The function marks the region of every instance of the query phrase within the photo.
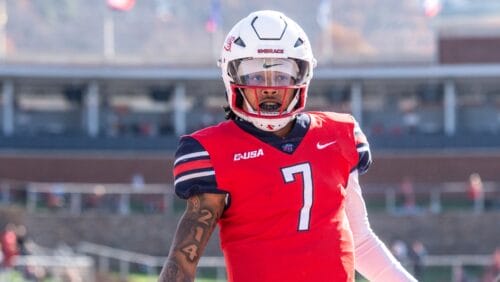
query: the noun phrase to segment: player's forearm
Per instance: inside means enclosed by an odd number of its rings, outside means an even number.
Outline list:
[[[224,195],[203,194],[201,195],[196,195],[188,199],[186,211],[180,220],[177,229],[171,249],[167,260],[160,275],[159,282],[194,281],[197,265],[202,254],[215,227],[217,222],[221,215],[224,208]]]
[[[197,266],[202,249],[204,241],[193,243],[193,239],[194,235],[190,232],[189,224],[190,224],[185,213],[179,224],[169,255],[164,265],[159,277],[158,282],[190,282],[194,281]],[[187,252],[188,249],[192,251]]]
[[[158,282],[183,282],[194,281],[197,265],[211,232],[211,227],[209,226],[201,227],[197,225],[193,225],[195,215],[187,211],[180,220],[168,258],[160,274]],[[208,234],[205,236],[202,234]]]
[[[373,233],[365,237],[362,242],[357,242],[355,250],[356,266],[356,270],[371,281],[376,282],[380,281],[387,282],[415,282],[417,281],[401,264],[378,238],[374,233]]]
[[[159,277],[158,282],[190,282],[194,281],[194,273],[190,273],[182,268],[175,258],[169,257],[164,265]]]

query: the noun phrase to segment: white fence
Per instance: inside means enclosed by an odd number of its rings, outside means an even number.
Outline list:
[[[163,265],[166,259],[165,257],[156,257],[109,247],[86,242],[82,242],[76,248],[78,252],[98,257],[98,271],[109,272],[109,260],[113,259],[120,262],[120,273],[121,277],[127,277],[129,272],[129,264],[133,263],[145,266],[148,270],[148,274],[157,275],[159,270]],[[491,255],[427,255],[422,262],[423,266],[428,267],[444,266],[450,268],[452,280],[458,282],[461,271],[465,266],[476,266],[485,267],[493,264],[493,259]],[[198,267],[203,268],[216,268],[217,281],[225,281],[225,263],[223,257],[201,257]]]
[[[94,282],[96,276],[95,274],[94,261],[90,256],[72,255],[67,255],[63,256],[59,255],[29,255],[25,256],[17,256],[14,260],[13,270],[5,270],[0,273],[0,281],[19,281],[14,278],[16,274],[23,276],[31,276],[31,278],[25,277],[28,281],[33,281],[33,276],[37,276],[40,275],[39,279],[51,279],[47,281],[77,281]]]
[[[382,207],[387,213],[396,214],[408,214],[429,213],[438,214],[444,212],[460,209],[465,211],[468,210],[475,213],[481,213],[488,210],[495,210],[500,211],[500,183],[494,182],[483,182],[483,196],[473,200],[469,196],[466,182],[441,182],[439,183],[419,183],[411,184],[413,188],[409,191],[405,191],[400,183],[372,184],[363,186],[363,194],[369,209],[372,206]]]
[[[152,256],[143,254],[91,243],[87,242],[82,242],[76,246],[76,252],[84,255],[64,256],[58,255],[50,256],[46,255],[26,256],[18,256],[15,261],[14,265],[16,269],[21,270],[31,268],[42,268],[53,281],[77,281],[94,282],[96,271],[106,273],[117,270],[111,268],[110,261],[114,260],[119,263],[120,278],[127,279],[130,272],[130,265],[135,264],[145,267],[147,274],[156,277],[165,262],[165,257]],[[450,276],[452,282],[459,281],[465,266],[472,266],[487,267],[493,263],[493,259],[491,255],[429,255],[423,258],[422,265],[425,267],[449,267],[451,273]],[[225,264],[223,257],[201,257],[199,264],[199,268],[214,268],[216,271],[216,281],[226,281]],[[0,273],[0,281],[13,281],[14,272],[5,271]],[[97,258],[97,266],[96,266],[92,257]],[[71,277],[78,277],[77,280],[71,280]]]
[[[174,200],[173,187],[169,185],[150,184],[135,186],[131,184],[103,184],[97,183],[93,184],[79,183],[58,183],[20,182],[4,181],[0,183],[0,203],[7,204],[15,203],[25,205],[28,212],[37,212],[40,208],[49,210],[66,211],[75,215],[90,211],[95,212],[115,213],[124,215],[131,214],[133,206],[139,205],[143,212],[150,213],[156,213],[160,212],[171,213]]]
[[[44,183],[32,182],[24,183],[4,181],[0,183],[0,203],[9,204],[15,202],[25,205],[29,212],[36,212],[41,208],[51,210],[63,210],[76,215],[90,211],[122,214],[124,215],[135,212],[156,213],[172,213],[176,196],[175,198],[172,185],[148,184],[137,186],[130,184],[100,184],[64,183]],[[461,201],[462,206],[469,204],[471,209],[473,204],[468,202],[467,189],[465,183],[445,182],[441,183],[423,183],[415,186],[413,193],[415,197],[419,198],[418,209],[408,212],[423,212],[440,213],[446,210],[446,207],[455,205],[457,201]],[[382,199],[386,211],[390,213],[405,212],[397,199],[405,196],[395,184],[385,184],[378,187],[364,187],[363,192],[369,208],[376,199]],[[484,182],[484,196],[474,208],[474,212],[482,212],[487,208],[500,209],[500,183],[490,182]],[[18,194],[22,194],[21,199]]]
[[[159,270],[163,265],[166,259],[165,257],[159,257],[141,254],[141,253],[132,252],[87,242],[82,242],[75,248],[79,252],[97,257],[98,263],[98,272],[110,272],[110,260],[113,259],[119,261],[119,270],[121,278],[125,278],[129,275],[130,264],[134,263],[146,267],[148,275],[159,275]],[[225,265],[223,257],[202,257],[199,262],[198,267],[201,268],[216,268],[216,276],[218,281],[225,280]]]

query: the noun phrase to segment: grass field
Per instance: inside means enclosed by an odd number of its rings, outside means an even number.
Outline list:
[[[452,270],[450,267],[426,267],[423,272],[423,276],[418,280],[421,282],[442,282],[453,281]],[[463,273],[467,280],[468,281],[480,281],[483,271],[483,267],[473,266],[465,266],[463,269]],[[196,278],[195,282],[225,282],[225,279],[216,279],[216,271],[206,269],[198,273],[199,278]],[[141,273],[131,273],[128,277],[127,282],[157,282],[157,275],[149,275]],[[4,271],[0,273],[0,282],[6,281],[13,282],[26,282],[18,271]],[[120,279],[118,273],[112,273],[107,275],[107,278],[112,278],[108,281],[125,281]],[[356,278],[356,282],[368,282],[368,280],[364,279],[361,275],[357,274]],[[60,279],[48,278],[39,282],[56,282],[61,281]]]
[[[423,282],[443,282],[452,281],[452,272],[451,268],[447,267],[430,267],[424,270],[423,277],[418,281]],[[478,281],[481,277],[483,269],[480,267],[464,267],[464,275],[471,281]],[[150,276],[142,274],[130,274],[128,282],[157,282],[157,276]],[[225,282],[226,280],[222,279],[210,278],[198,278],[194,281],[199,282]],[[367,282],[369,281],[358,275],[356,277],[356,282]]]

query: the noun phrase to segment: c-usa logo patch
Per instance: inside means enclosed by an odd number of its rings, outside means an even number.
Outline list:
[[[281,145],[283,151],[289,153],[293,152],[294,148],[294,145],[291,143],[284,143],[286,144],[282,144],[282,147]]]

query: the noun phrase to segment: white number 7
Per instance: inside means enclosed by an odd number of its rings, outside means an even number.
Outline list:
[[[286,167],[281,169],[286,183],[295,182],[295,174],[300,173],[302,174],[303,186],[303,205],[300,211],[299,219],[299,223],[298,230],[301,231],[309,230],[310,220],[310,213],[312,205],[313,199],[313,189],[312,176],[310,167],[308,163],[302,163],[304,164],[293,165],[295,166]]]

